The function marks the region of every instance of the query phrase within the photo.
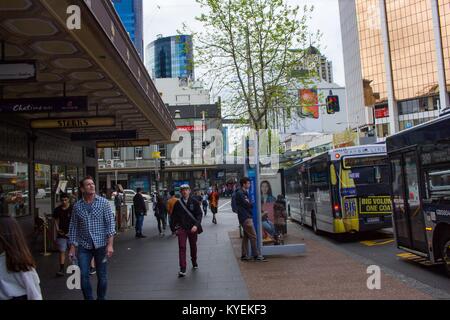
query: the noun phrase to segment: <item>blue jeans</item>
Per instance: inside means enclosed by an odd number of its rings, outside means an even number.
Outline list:
[[[275,228],[273,224],[270,223],[272,222],[267,221],[263,221],[262,223],[263,229],[267,231],[271,237],[274,237],[275,235]]]
[[[136,224],[135,228],[136,230],[136,234],[142,234],[142,231],[144,219],[144,215],[138,214],[136,216]]]
[[[93,257],[95,261],[97,280],[98,280],[97,287],[97,300],[105,300],[106,293],[107,289],[107,272],[106,251],[106,247],[103,247],[95,249],[86,249],[80,246],[78,248],[78,262],[81,273],[81,286],[83,294],[85,300],[94,300],[91,286],[90,281],[90,263]]]

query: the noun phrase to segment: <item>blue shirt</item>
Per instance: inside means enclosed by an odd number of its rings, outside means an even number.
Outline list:
[[[94,201],[90,204],[87,203],[82,199],[76,202],[73,209],[69,230],[69,244],[77,246],[81,246],[86,249],[100,248],[106,246],[108,238],[115,235],[115,221],[113,212],[109,203],[106,199],[96,195]]]

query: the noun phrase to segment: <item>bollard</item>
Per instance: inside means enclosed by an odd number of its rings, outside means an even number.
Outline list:
[[[43,228],[44,236],[43,234],[44,242],[44,252],[40,254],[42,255],[45,256],[49,256],[52,254],[48,252],[47,251],[47,234],[48,226],[47,219],[43,219]]]

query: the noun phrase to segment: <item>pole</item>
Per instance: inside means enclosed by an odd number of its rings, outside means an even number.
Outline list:
[[[255,149],[256,163],[255,167],[256,173],[256,195],[257,217],[257,222],[258,220],[257,227],[258,227],[257,234],[257,246],[260,253],[262,252],[262,223],[261,204],[261,200],[260,179],[260,175],[259,142],[259,134],[258,130],[256,130],[255,139]]]
[[[202,111],[202,161],[204,168],[204,178],[205,188],[207,188],[207,171],[204,160],[204,155],[205,149],[203,149],[204,137],[205,132],[204,131],[206,122],[205,111]],[[205,147],[206,149],[206,144]]]

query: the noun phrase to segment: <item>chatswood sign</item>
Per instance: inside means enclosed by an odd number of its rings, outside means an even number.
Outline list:
[[[258,160],[261,165],[268,169],[276,171],[279,169],[279,155],[280,138],[278,134],[273,132],[269,135],[269,130],[252,130],[247,134],[242,136],[242,140],[240,144],[240,150],[236,151],[239,156],[229,155],[224,156],[224,139],[222,131],[215,129],[211,129],[204,131],[195,130],[189,131],[183,128],[173,131],[171,141],[179,141],[172,150],[171,155],[172,162],[177,166],[188,165],[200,165],[205,164],[209,165],[238,164],[245,164],[246,157],[248,157],[250,165],[256,165]],[[245,141],[247,137],[253,147],[258,140],[258,154],[256,154],[256,148],[250,148],[247,150]],[[201,121],[194,123],[195,128],[202,127]]]

